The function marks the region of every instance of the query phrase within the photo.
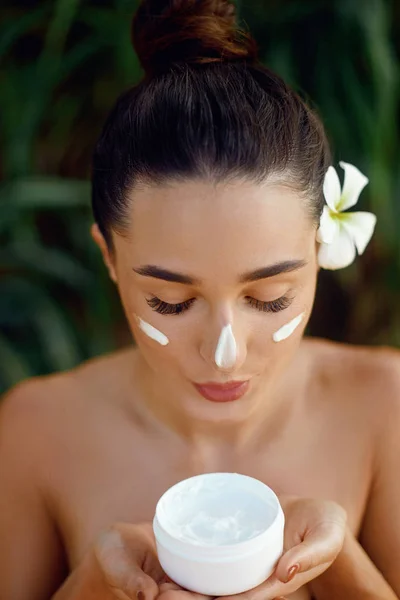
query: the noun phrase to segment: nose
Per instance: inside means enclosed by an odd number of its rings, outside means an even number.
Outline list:
[[[217,345],[214,359],[217,367],[230,369],[235,366],[237,355],[237,344],[233,333],[231,324],[223,326]]]
[[[244,341],[238,339],[239,335],[237,329],[229,322],[224,325],[214,328],[207,339],[204,339],[200,349],[200,354],[206,362],[221,372],[231,373],[239,369],[244,362],[246,357],[246,350]]]

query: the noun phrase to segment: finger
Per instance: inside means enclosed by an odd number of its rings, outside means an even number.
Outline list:
[[[219,598],[216,600],[274,600],[282,595],[285,591],[285,586],[273,574],[270,578],[260,585],[248,591],[238,594]]]
[[[132,528],[128,525],[129,531],[124,531],[125,542],[129,547],[131,556],[136,559],[137,563],[141,566],[143,571],[158,583],[165,579],[165,574],[159,562],[158,557],[155,538],[152,525],[148,523],[145,523]],[[137,544],[140,540],[143,544]]]
[[[116,526],[124,541],[124,545],[130,556],[131,560],[136,562],[137,565],[141,567],[142,571],[157,583],[165,580],[165,574],[159,562],[155,538],[153,528],[151,523],[142,523],[137,525],[125,524],[117,524]]]
[[[134,565],[124,564],[121,559],[118,570],[115,567],[115,561],[113,566],[103,570],[103,575],[106,582],[109,587],[117,597],[121,597],[125,600],[155,600],[159,594],[159,588],[155,581]]]
[[[343,545],[345,529],[343,517],[345,513],[341,510],[335,513],[335,518],[331,520],[322,520],[311,530],[305,530],[303,541],[286,552],[279,561],[274,574],[265,582],[256,588],[238,595],[226,597],[220,600],[272,600],[277,597],[289,595],[321,574],[328,568],[339,553]]]
[[[342,522],[323,522],[312,530],[306,533],[304,540],[299,544],[288,550],[281,558],[278,563],[275,573],[279,580],[286,583],[293,579],[296,574],[303,573],[322,565],[330,565],[338,555],[343,545],[344,539],[344,528]]]
[[[144,572],[136,558],[132,556],[126,544],[126,539],[122,537],[121,532],[117,527],[113,528],[101,536],[95,548],[95,555],[102,573],[104,579],[106,583],[116,596],[125,600],[141,600],[155,600],[158,595],[159,591],[158,585],[153,578]],[[136,537],[135,541],[137,546],[138,542]]]
[[[236,595],[218,598],[218,600],[274,600],[278,598],[289,596],[308,583],[317,577],[330,566],[330,563],[322,565],[319,565],[315,568],[295,576],[289,583],[284,583],[277,578],[275,574],[270,577],[267,581],[255,588],[246,592]]]
[[[160,593],[158,600],[210,600],[212,596],[208,596],[186,590],[181,587],[173,582],[168,582],[160,585],[159,589]]]

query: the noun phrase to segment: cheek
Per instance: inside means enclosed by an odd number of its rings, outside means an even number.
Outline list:
[[[304,311],[292,319],[288,322],[281,326],[278,330],[273,333],[272,338],[275,343],[279,343],[286,340],[292,336],[298,331],[301,336],[301,331],[300,327],[306,316],[306,312]]]
[[[167,346],[169,343],[169,338],[165,334],[155,327],[135,314],[137,324],[139,329],[150,339],[154,341],[158,344],[162,346]]]
[[[156,314],[143,317],[133,315],[131,322],[131,328],[136,341],[142,353],[153,369],[160,372],[167,370],[172,373],[173,371],[182,370],[188,361],[193,359],[193,349],[196,344],[196,340],[195,333],[189,325],[183,322],[185,317],[173,316],[163,316]]]
[[[314,297],[315,285],[310,284],[298,293],[291,306],[287,309],[279,313],[260,315],[257,320],[257,324],[252,326],[250,331],[248,347],[248,353],[254,361],[261,360],[275,361],[293,352],[301,341],[305,328],[311,314]]]
[[[267,315],[264,322],[260,319],[258,326],[249,328],[247,339],[247,351],[249,356],[256,360],[274,359],[274,357],[285,352],[294,342],[296,343],[301,336],[305,317],[304,310],[299,309],[292,311],[284,311],[279,315]],[[296,328],[296,319],[300,321]]]

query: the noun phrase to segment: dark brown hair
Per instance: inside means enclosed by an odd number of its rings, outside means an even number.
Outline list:
[[[143,0],[133,20],[132,29],[133,44],[145,73],[141,82],[120,96],[107,120],[94,152],[92,176],[92,204],[95,219],[110,246],[112,242],[111,230],[124,234],[129,226],[129,203],[126,196],[139,183],[161,184],[168,181],[201,178],[216,182],[238,177],[260,182],[273,175],[304,194],[306,208],[317,225],[324,203],[322,189],[324,176],[330,161],[330,153],[323,127],[318,117],[282,79],[258,62],[256,43],[249,34],[237,27],[234,8],[229,0]]]

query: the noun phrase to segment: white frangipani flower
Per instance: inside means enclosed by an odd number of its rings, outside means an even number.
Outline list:
[[[368,178],[361,173],[356,167],[348,163],[340,162],[339,164],[345,171],[343,189],[341,190],[340,180],[334,167],[330,166],[325,176],[323,190],[326,203],[321,216],[320,225],[317,235],[317,239],[320,244],[318,255],[318,263],[323,269],[337,270],[348,266],[354,261],[357,251],[361,256],[373,235],[376,222],[376,216],[368,212],[357,212],[351,213],[343,212],[356,204],[360,194],[368,182]]]

